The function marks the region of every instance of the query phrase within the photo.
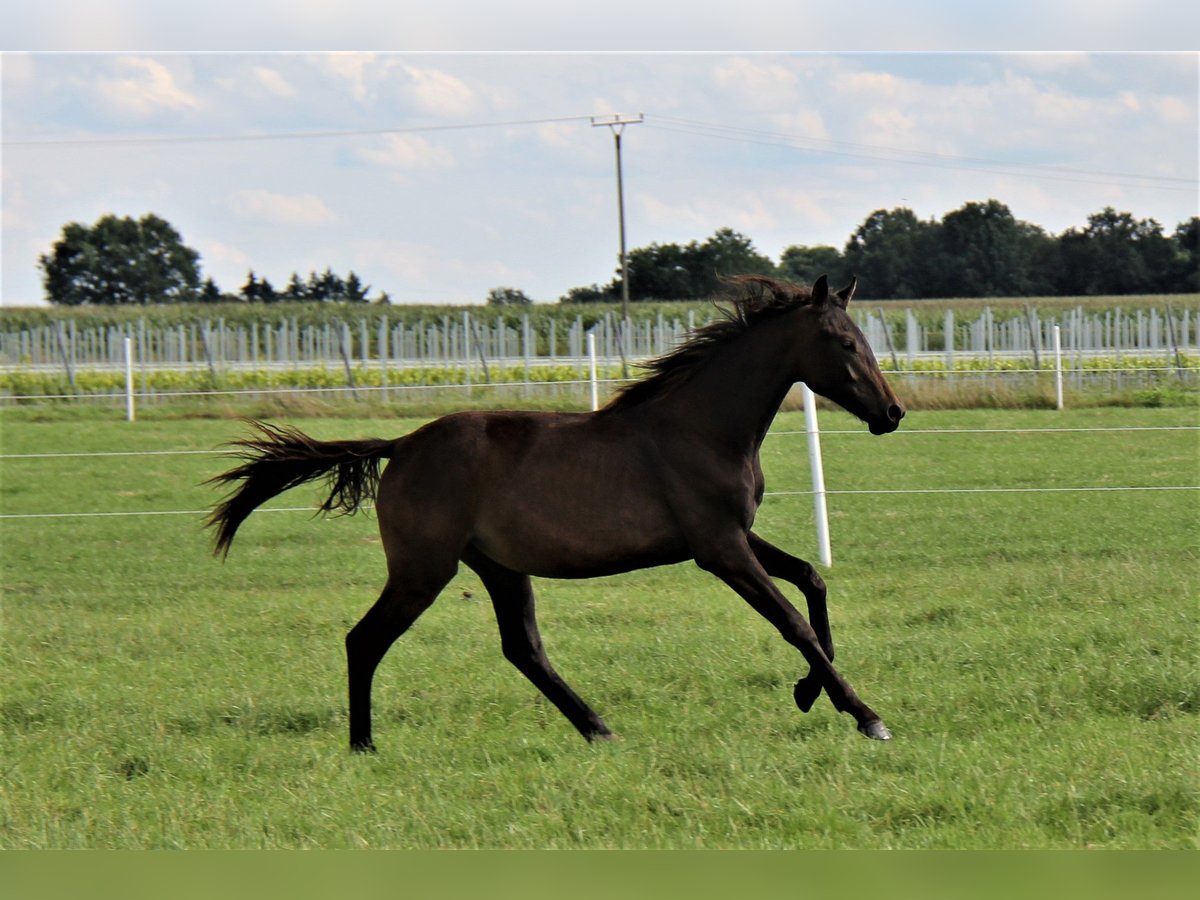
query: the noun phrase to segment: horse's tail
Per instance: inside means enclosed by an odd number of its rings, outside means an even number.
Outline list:
[[[262,503],[296,486],[324,477],[328,478],[330,492],[318,511],[354,513],[366,499],[374,498],[380,477],[379,460],[391,457],[396,440],[318,441],[293,428],[252,422],[259,434],[230,444],[241,448],[235,455],[244,460],[242,464],[210,479],[206,483],[237,484],[235,491],[215,507],[205,525],[217,528],[214,553],[227,555],[238,526]]]

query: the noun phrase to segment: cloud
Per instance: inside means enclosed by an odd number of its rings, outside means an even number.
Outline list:
[[[102,100],[113,109],[139,116],[147,116],[163,110],[199,109],[200,104],[195,96],[179,87],[172,72],[160,61],[144,57],[119,57],[119,58],[114,62],[119,75],[115,77],[102,77],[96,81],[96,90]]]
[[[34,57],[31,53],[12,52],[6,51],[0,57],[0,72],[6,87],[10,90],[24,87],[32,82],[35,76]]]
[[[339,79],[347,85],[354,100],[361,104],[366,105],[374,101],[374,93],[367,87],[368,69],[374,66],[376,54],[368,52],[326,53],[312,58],[318,69],[324,73]]]
[[[784,63],[768,62],[742,57],[736,57],[723,61],[712,68],[712,79],[715,85],[738,96],[742,102],[754,109],[772,109],[794,102],[799,82],[798,74]]]
[[[338,221],[338,216],[325,203],[322,199],[312,194],[281,194],[263,189],[244,189],[232,194],[230,207],[238,219],[291,226],[307,226],[328,224]]]
[[[440,116],[451,117],[462,116],[473,112],[477,104],[474,93],[464,81],[443,71],[427,68],[419,68],[409,65],[402,65],[403,70],[409,81],[407,91],[419,107]]]
[[[778,224],[775,214],[756,192],[742,191],[726,196],[712,196],[701,198],[692,198],[683,202],[675,202],[647,193],[637,198],[637,202],[645,223],[656,227],[696,233],[698,239],[706,238],[719,227],[731,227],[750,236],[774,229]]]
[[[257,66],[252,69],[253,76],[260,86],[273,95],[285,98],[296,97],[297,91],[277,70],[262,66]]]
[[[1196,109],[1194,105],[1179,97],[1165,96],[1156,99],[1153,103],[1153,107],[1163,121],[1171,125],[1192,124],[1196,123]]]
[[[378,146],[359,151],[359,157],[369,163],[393,168],[412,169],[452,168],[455,163],[452,154],[444,148],[433,144],[424,138],[416,135],[402,134],[385,135]]]
[[[213,264],[220,266],[238,268],[247,268],[250,264],[250,258],[248,254],[236,247],[217,240],[201,238],[195,243],[205,264]]]

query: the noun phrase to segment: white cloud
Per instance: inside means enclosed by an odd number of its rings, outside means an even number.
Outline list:
[[[903,83],[901,79],[889,73],[874,71],[853,71],[834,77],[830,83],[841,93],[852,95],[861,95],[870,99],[893,98],[900,94]]]
[[[251,261],[249,255],[242,250],[229,244],[217,240],[201,238],[194,244],[201,255],[202,263],[206,269],[212,266],[226,267],[239,269],[248,267]]]
[[[1196,108],[1194,104],[1187,102],[1182,98],[1171,96],[1165,96],[1156,99],[1153,103],[1154,109],[1165,123],[1172,125],[1185,125],[1190,123],[1194,126],[1196,119]]]
[[[744,57],[736,57],[722,62],[713,67],[712,78],[715,85],[737,95],[743,103],[754,109],[774,109],[795,101],[799,79],[795,71],[783,63],[765,61]]]
[[[637,202],[645,223],[660,228],[667,228],[674,232],[692,232],[698,241],[710,236],[718,227],[730,227],[753,238],[755,234],[774,229],[778,224],[777,217],[760,196],[751,192],[737,192],[732,196],[710,195],[681,202],[662,198],[649,193],[638,196]]]
[[[1090,62],[1089,54],[1082,52],[1038,52],[1002,54],[1005,61],[1014,67],[1041,74],[1054,74],[1069,73],[1086,68]]]
[[[103,101],[112,108],[139,116],[145,116],[164,110],[199,109],[200,103],[195,96],[179,87],[170,69],[159,61],[144,57],[118,57],[114,64],[119,74],[115,77],[100,77],[96,83],[96,90]]]
[[[474,91],[462,80],[441,70],[403,65],[403,70],[409,81],[407,91],[421,108],[439,116],[452,117],[467,115],[474,111],[476,104]]]
[[[322,199],[312,194],[282,194],[263,189],[246,189],[235,192],[231,197],[230,206],[235,216],[242,220],[264,222],[292,226],[296,225],[307,226],[328,224],[338,221],[338,217],[325,203]]]
[[[296,96],[297,90],[275,69],[262,66],[256,66],[251,70],[259,85],[273,95],[284,98],[291,98]]]
[[[1122,91],[1118,94],[1118,100],[1123,107],[1130,112],[1135,113],[1139,112],[1142,107],[1141,101],[1135,92],[1126,90]]]
[[[435,145],[421,136],[408,134],[385,135],[377,146],[361,150],[359,154],[360,158],[372,164],[403,169],[425,169],[450,168],[454,166],[454,159],[451,153],[443,147]]]
[[[818,111],[810,109],[795,109],[784,112],[775,113],[770,115],[770,120],[774,128],[781,130],[797,137],[821,140],[829,139],[830,135],[823,117]]]
[[[354,100],[363,105],[373,102],[374,94],[367,86],[368,70],[376,63],[376,54],[368,52],[347,52],[320,55],[312,58],[318,69],[325,74],[333,76],[344,82]]]
[[[0,58],[0,76],[9,90],[21,88],[30,83],[35,75],[34,57],[31,53],[11,52],[5,51]]]
[[[546,146],[558,149],[578,146],[579,124],[574,123],[544,123],[536,127],[536,132],[540,141]]]

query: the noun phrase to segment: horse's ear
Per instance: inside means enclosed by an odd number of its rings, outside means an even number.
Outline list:
[[[845,309],[852,298],[856,288],[857,280],[853,275],[848,285],[835,293],[835,304],[844,309]]]
[[[812,288],[811,295],[813,305],[820,306],[827,303],[829,293],[827,276],[823,274],[817,278]]]

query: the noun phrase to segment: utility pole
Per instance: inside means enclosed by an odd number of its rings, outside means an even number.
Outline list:
[[[619,247],[622,278],[622,334],[619,343],[622,360],[622,370],[624,379],[629,377],[627,357],[625,344],[630,331],[629,302],[629,283],[626,252],[621,145],[621,138],[625,126],[629,124],[641,124],[645,116],[640,113],[633,116],[623,116],[619,114],[591,117],[592,127],[608,126],[614,136],[616,163],[619,224]]]

